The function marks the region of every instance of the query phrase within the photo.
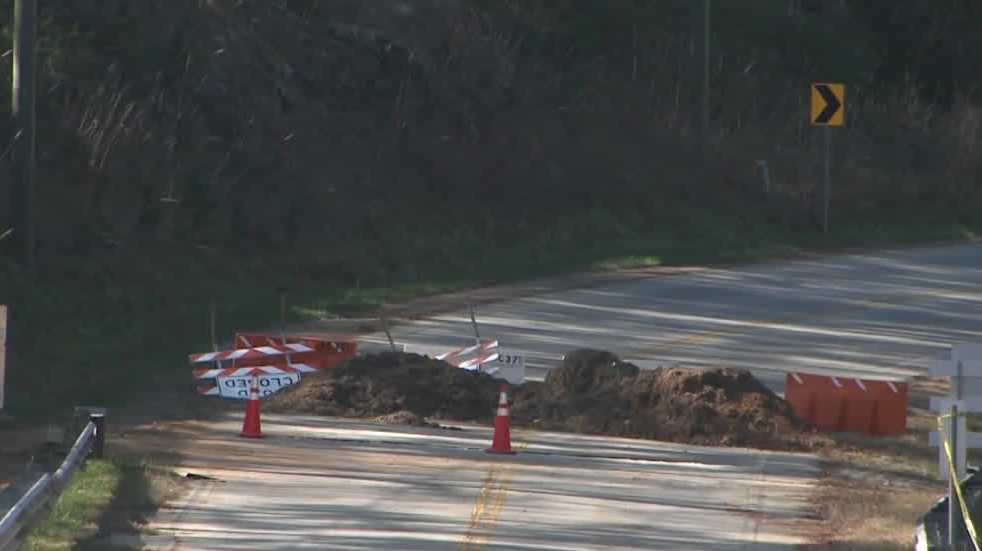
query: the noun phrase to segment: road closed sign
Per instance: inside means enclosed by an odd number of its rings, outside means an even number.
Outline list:
[[[240,376],[217,376],[216,381],[220,396],[224,398],[248,400],[253,375],[242,375]],[[257,376],[258,380],[260,397],[264,398],[285,388],[296,384],[300,382],[300,373],[283,373],[281,374],[262,374]]]

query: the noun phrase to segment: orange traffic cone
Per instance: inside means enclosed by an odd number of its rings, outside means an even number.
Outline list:
[[[507,384],[502,384],[500,390],[499,399],[499,403],[495,420],[495,427],[492,446],[486,450],[487,453],[504,454],[515,454],[511,449],[510,440],[510,414],[507,396]]]
[[[242,431],[240,436],[248,438],[262,438],[260,415],[259,382],[257,376],[253,376],[250,389],[250,393],[246,408],[245,416]]]

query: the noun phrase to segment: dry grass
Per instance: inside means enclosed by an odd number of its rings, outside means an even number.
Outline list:
[[[946,484],[937,478],[938,450],[928,445],[928,433],[936,428],[936,415],[927,409],[929,396],[947,392],[947,383],[940,379],[917,378],[912,382],[907,434],[899,437],[877,438],[851,434],[832,435],[834,443],[821,453],[827,464],[827,476],[815,499],[816,507],[824,521],[824,532],[816,538],[817,543],[806,545],[803,549],[855,551],[911,550],[916,522],[947,490]],[[982,455],[970,450],[969,461],[977,464]],[[970,425],[978,423],[978,419],[970,421]]]
[[[828,475],[816,497],[816,504],[827,529],[814,549],[859,550],[910,550],[916,522],[945,491],[946,485],[935,477],[937,449],[928,447],[923,433],[917,440],[909,433],[901,438],[889,439],[893,445],[878,445],[846,451],[830,450],[824,454],[829,466]]]
[[[859,484],[854,483],[832,483],[825,486],[819,498],[821,511],[834,531],[823,535],[821,543],[802,546],[806,549],[852,551],[908,551],[912,546],[916,519],[936,501],[939,490],[932,488],[917,488],[904,484],[899,487],[888,487],[878,488],[871,484]]]

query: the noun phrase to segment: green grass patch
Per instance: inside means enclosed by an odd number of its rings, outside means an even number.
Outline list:
[[[124,468],[130,468],[108,460],[90,460],[78,471],[62,494],[55,502],[49,515],[38,523],[30,532],[22,547],[23,551],[60,551],[73,549],[78,541],[90,536],[98,531],[98,520],[111,502],[123,476]]]
[[[76,257],[49,258],[39,277],[25,274],[13,265],[0,263],[0,302],[11,306],[8,406],[14,417],[28,421],[65,414],[69,406],[84,403],[116,407],[144,400],[163,391],[193,394],[186,354],[210,349],[209,304],[216,303],[218,341],[227,342],[235,331],[276,327],[280,315],[279,288],[287,289],[288,321],[369,314],[386,303],[496,283],[508,283],[584,270],[747,262],[785,256],[802,250],[819,251],[854,246],[902,245],[934,240],[972,237],[982,226],[982,220],[967,207],[968,216],[942,210],[898,210],[876,214],[837,212],[830,234],[793,229],[768,221],[768,211],[740,209],[721,212],[682,206],[656,219],[630,213],[618,215],[600,208],[559,216],[512,239],[481,235],[471,228],[396,230],[378,240],[347,244],[346,248],[243,260],[239,253],[200,250],[126,250]]]
[[[164,501],[177,495],[181,488],[176,476],[156,471],[141,459],[130,457],[115,457],[102,460],[90,459],[74,477],[46,517],[42,518],[30,531],[22,548],[24,551],[99,550],[108,548],[107,539],[110,534],[135,534]]]

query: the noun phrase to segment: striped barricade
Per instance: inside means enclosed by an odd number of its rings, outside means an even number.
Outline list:
[[[266,345],[255,347],[189,355],[190,364],[229,361],[263,360],[268,362],[270,358],[294,355],[295,354],[316,352],[315,348],[302,343],[288,343],[286,344]]]
[[[261,397],[266,397],[287,387],[299,383],[302,373],[315,371],[312,367],[302,364],[295,364],[291,367],[273,366],[260,366],[217,369],[200,369],[194,371],[194,377],[197,383],[197,393],[208,396],[219,396],[223,398],[247,400],[249,396],[249,389],[253,377],[257,377]]]
[[[445,361],[450,364],[461,368],[470,370],[477,369],[483,364],[496,360],[499,354],[498,348],[499,344],[497,340],[481,340],[477,344],[436,355],[436,359]]]
[[[435,358],[460,368],[485,373],[513,384],[523,384],[525,379],[525,360],[523,356],[515,353],[502,352],[498,340],[483,339],[473,345],[456,349],[451,351],[435,355]]]
[[[236,346],[250,347],[265,346],[303,346],[305,350],[295,352],[271,362],[264,361],[260,358],[248,358],[237,360],[235,365],[240,366],[260,365],[269,363],[286,365],[290,362],[297,362],[311,365],[317,369],[324,369],[329,368],[354,357],[357,351],[357,342],[336,338],[287,337],[285,344],[282,337],[275,337],[267,334],[245,333],[236,333],[235,338]]]
[[[265,397],[283,388],[299,382],[301,375],[332,367],[354,356],[358,345],[350,341],[309,337],[276,337],[268,334],[248,333],[239,333],[234,336],[236,349],[189,355],[190,364],[215,364],[214,368],[201,368],[193,370],[197,393],[204,395],[235,399],[248,399],[249,384],[253,375],[258,375],[261,396]]]
[[[882,436],[903,434],[906,429],[908,386],[904,381],[872,380],[800,373],[787,373],[785,388],[785,398],[799,418],[812,424],[820,430],[834,432],[854,432]]]

